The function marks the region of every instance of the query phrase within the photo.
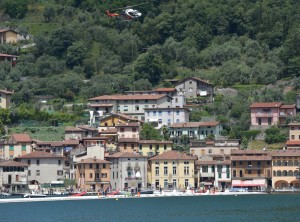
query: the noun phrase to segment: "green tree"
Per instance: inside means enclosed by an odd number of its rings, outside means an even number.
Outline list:
[[[144,140],[162,140],[163,138],[161,134],[160,134],[158,130],[155,129],[152,125],[148,123],[144,123],[142,127],[142,129],[140,135],[141,139]]]
[[[43,15],[46,21],[49,22],[55,17],[55,11],[53,7],[46,6],[44,10],[44,11]]]
[[[68,66],[68,67],[72,68],[77,65],[82,65],[83,63],[83,61],[87,54],[88,50],[88,49],[84,43],[82,42],[74,42],[67,50],[66,58],[66,62]]]
[[[29,0],[4,0],[2,4],[4,10],[6,14],[8,14],[11,18],[15,18],[22,19],[26,14],[28,10],[28,6]]]

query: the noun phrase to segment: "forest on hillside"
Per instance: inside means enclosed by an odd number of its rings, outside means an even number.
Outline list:
[[[145,90],[160,86],[171,87],[170,83],[163,80],[176,78],[181,79],[192,75],[209,81],[219,88],[231,87],[239,90],[237,94],[232,96],[216,95],[215,104],[192,113],[191,120],[197,121],[204,116],[216,116],[227,125],[228,131],[233,130],[237,133],[249,128],[249,104],[254,101],[280,101],[288,103],[295,103],[296,94],[300,87],[300,1],[293,0],[142,0],[3,0],[0,3],[0,19],[2,28],[12,28],[25,38],[14,45],[0,45],[0,53],[19,55],[17,65],[12,68],[8,62],[0,62],[0,88],[16,91],[13,99],[16,105],[36,107],[38,98],[45,96],[55,99],[57,110],[63,109],[62,103],[71,102],[83,102],[92,97],[107,94],[120,93],[131,90]],[[104,11],[109,10],[114,13],[120,13],[127,5],[143,13],[139,18],[129,21],[116,17],[108,17]],[[286,80],[291,88],[287,93],[284,86],[275,85],[280,80]],[[272,84],[276,87],[264,87]]]

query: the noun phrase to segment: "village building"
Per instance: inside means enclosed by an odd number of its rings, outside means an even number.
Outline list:
[[[27,154],[31,152],[32,152],[32,141],[31,137],[27,134],[12,134],[8,139],[1,144],[0,153],[0,157],[4,159],[13,159],[16,157]]]
[[[151,168],[151,176],[149,179],[152,187],[156,189],[162,188],[164,189],[187,188],[191,188],[195,186],[195,176],[194,165],[197,157],[184,154],[178,151],[171,150],[162,153],[156,156],[150,158],[149,161]]]
[[[288,124],[289,128],[289,140],[286,141],[286,143],[285,148],[289,150],[300,150],[300,123],[298,122],[292,122]]]
[[[184,95],[187,99],[201,97],[206,98],[209,100],[207,101],[212,101],[214,89],[213,90],[213,85],[208,82],[195,77],[189,77],[175,83],[175,87],[179,95]]]
[[[271,157],[270,153],[265,150],[232,150],[230,159],[231,163],[232,187],[245,189],[252,190],[263,190],[272,185],[272,172],[271,174],[272,166],[271,161],[272,157]]]
[[[222,125],[218,122],[186,122],[184,123],[175,123],[170,126],[170,137],[176,145],[177,144],[182,144],[187,145],[192,140],[202,140],[210,136],[211,137],[217,139],[220,137],[223,129]]]
[[[12,103],[12,102],[11,98],[14,93],[15,92],[4,90],[0,90],[0,108],[5,109],[9,109]]]
[[[172,150],[173,144],[173,142],[172,141],[168,141],[150,140],[139,140],[138,143],[139,150],[138,151],[141,155],[151,157],[155,155],[158,155],[166,151]]]
[[[159,129],[164,126],[170,126],[175,123],[184,123],[189,121],[189,110],[185,108],[180,108],[174,107],[176,108],[145,108],[145,122],[151,123],[155,128]]]
[[[85,191],[94,191],[105,190],[110,187],[110,162],[102,159],[94,158],[87,158],[77,162],[76,175],[77,188],[78,188]]]
[[[280,150],[276,151],[272,151],[271,153],[272,157],[272,169],[273,173],[272,178],[272,188],[277,190],[280,189],[292,189],[290,188],[299,189],[300,187],[300,176],[299,172],[300,160],[300,150]]]
[[[66,178],[65,173],[65,157],[58,155],[51,154],[47,152],[40,151],[36,151],[18,157],[15,159],[19,162],[28,165],[28,181],[30,190],[38,190],[42,188],[42,185],[49,184],[53,181],[63,180]]]
[[[147,157],[136,153],[122,152],[117,152],[106,157],[111,163],[111,183],[112,189],[119,190],[124,190],[141,189],[148,186],[147,175]]]
[[[207,190],[211,188],[216,188],[219,190],[225,190],[225,189],[230,187],[231,185],[231,163],[229,157],[229,156],[218,159],[211,156],[203,156],[195,162],[195,171],[197,176],[195,180],[195,187],[201,188]]]
[[[16,43],[18,39],[17,38],[18,33],[15,31],[11,29],[5,28],[7,29],[0,29],[0,42],[1,44],[8,43]]]
[[[240,140],[236,139],[220,139],[216,140],[192,140],[190,143],[190,153],[199,157],[217,155],[230,155],[231,150],[236,150],[240,149]]]
[[[28,165],[26,164],[10,160],[8,160],[0,159],[0,191],[12,193],[17,193],[24,192],[27,190],[28,180],[27,182],[28,170]]]
[[[281,125],[285,124],[285,121],[288,116],[295,116],[296,114],[296,106],[295,104],[287,105],[283,105],[283,103],[279,102],[269,102],[259,103],[255,102],[257,103],[252,103],[250,107],[251,111],[251,128],[254,129],[266,128],[277,124]]]
[[[82,140],[83,138],[92,137],[96,136],[98,133],[98,129],[93,127],[87,126],[79,126],[75,127],[66,127],[65,130],[65,140]]]

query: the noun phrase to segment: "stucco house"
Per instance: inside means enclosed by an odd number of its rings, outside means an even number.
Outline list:
[[[212,101],[213,95],[213,85],[208,82],[195,77],[189,77],[179,81],[175,84],[175,87],[178,93],[183,95],[187,98],[207,97],[208,98]]]
[[[296,106],[295,104],[287,105],[283,105],[283,103],[279,102],[265,102],[263,103],[252,103],[250,107],[251,111],[251,127],[253,128],[268,127],[272,125],[277,125],[277,124],[281,125],[284,124],[287,116],[292,116],[296,115]]]
[[[14,93],[15,92],[4,90],[0,90],[0,108],[7,109],[9,109],[11,105],[12,102],[11,97]]]
[[[0,150],[0,154],[1,158],[8,159],[12,159],[19,156],[27,154],[31,152],[32,152],[32,141],[33,141],[29,135],[27,134],[12,134],[1,146]]]
[[[168,141],[150,140],[139,140],[138,143],[139,150],[137,151],[141,154],[149,157],[160,154],[167,151],[172,150],[173,144],[173,142],[172,141]]]
[[[111,185],[113,189],[125,190],[129,190],[138,188],[139,189],[147,187],[148,183],[147,178],[147,157],[136,153],[122,152],[117,152],[106,157],[111,163]]]
[[[170,126],[170,137],[174,142],[176,144],[185,144],[185,145],[189,144],[190,140],[195,140],[193,139],[202,140],[211,135],[212,136],[216,139],[218,139],[221,135],[223,128],[220,122],[186,122],[184,123],[175,123]]]
[[[41,188],[40,185],[44,184],[48,184],[52,181],[56,181],[65,179],[65,157],[48,153],[49,152],[36,151],[17,157],[16,160],[24,164],[28,164],[28,177],[29,189],[37,190]]]
[[[166,189],[194,187],[195,185],[195,176],[194,165],[198,157],[185,154],[178,151],[171,150],[162,153],[149,159],[149,163],[151,167],[151,177],[149,180],[152,186],[157,189],[160,187]]]
[[[0,29],[0,42],[1,44],[8,43],[16,43],[17,41],[17,34],[19,34],[15,31],[11,29],[5,28],[4,29]]]
[[[28,165],[26,164],[10,160],[8,160],[0,159],[0,193],[2,189],[3,190],[6,190],[12,193],[25,192],[27,188],[28,183],[27,179],[28,173]]]
[[[286,141],[286,145],[285,148],[289,150],[300,150],[300,122],[292,122],[288,124],[289,128],[289,140]]]

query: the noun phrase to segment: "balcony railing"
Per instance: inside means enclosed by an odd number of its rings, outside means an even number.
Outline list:
[[[142,178],[140,177],[125,177],[126,182],[127,181],[136,180],[142,180]]]
[[[215,177],[215,174],[212,172],[201,172],[200,175],[200,177]]]
[[[255,113],[254,116],[257,117],[273,117],[273,113]]]

